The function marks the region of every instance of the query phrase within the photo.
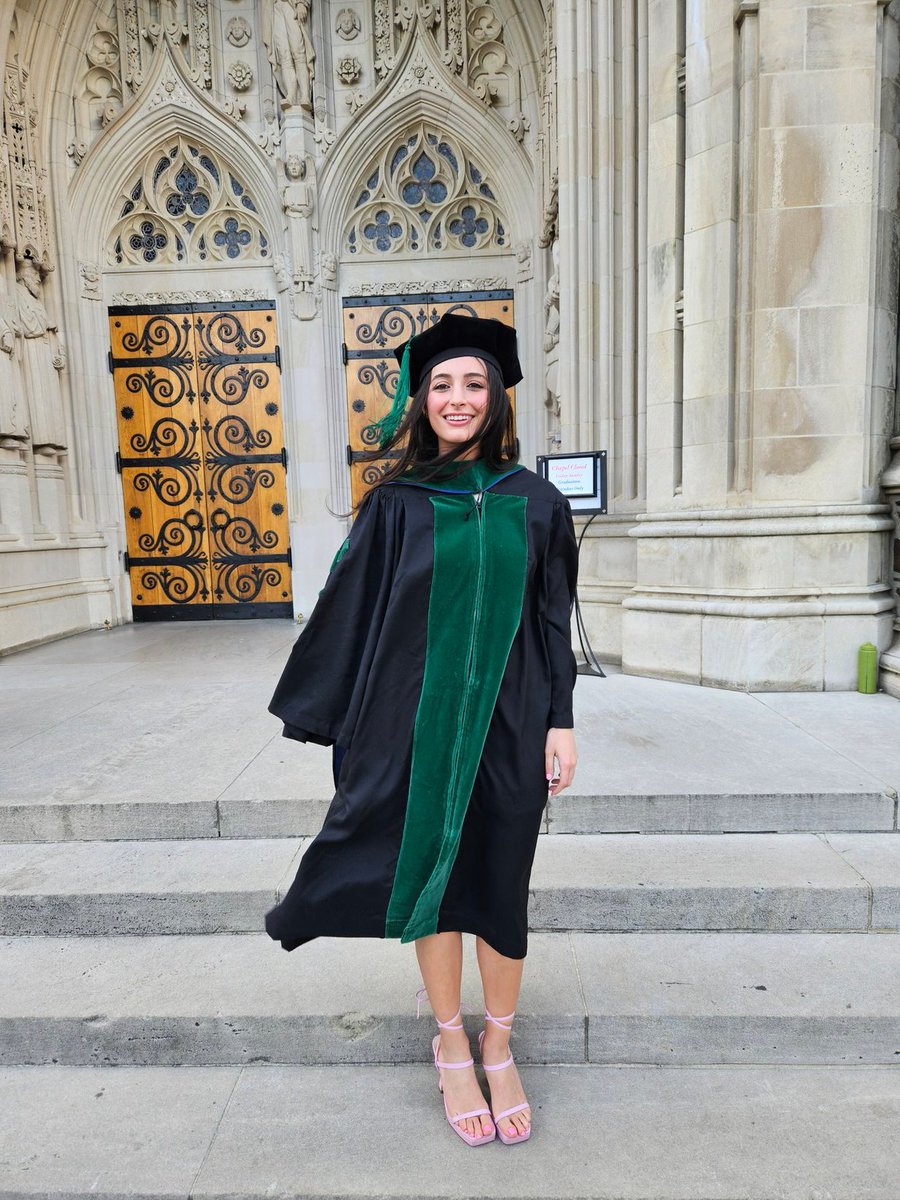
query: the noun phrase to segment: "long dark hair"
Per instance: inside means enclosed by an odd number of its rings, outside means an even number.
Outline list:
[[[414,467],[419,478],[425,481],[452,471],[453,465],[477,444],[480,448],[482,461],[493,471],[518,461],[514,413],[499,370],[492,363],[479,359],[486,372],[488,387],[488,399],[484,420],[475,434],[443,454],[438,453],[438,439],[429,421],[426,408],[431,372],[424,376],[394,435],[384,446],[360,456],[362,461],[372,461],[382,458],[406,439],[395,460],[375,486],[390,482]]]

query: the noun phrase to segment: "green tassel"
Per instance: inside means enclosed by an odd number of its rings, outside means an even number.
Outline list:
[[[391,409],[383,418],[364,427],[364,434],[371,434],[373,441],[376,437],[382,450],[396,433],[404,414],[410,393],[410,374],[409,361],[411,344],[414,339],[410,338],[405,347],[401,362],[399,374]]]

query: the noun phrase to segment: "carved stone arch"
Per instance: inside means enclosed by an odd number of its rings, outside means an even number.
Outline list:
[[[451,133],[472,161],[503,166],[502,176],[496,179],[496,200],[499,210],[505,213],[509,223],[507,246],[530,234],[536,221],[533,169],[529,156],[508,130],[444,69],[431,38],[409,39],[385,89],[376,93],[369,105],[363,107],[332,148],[320,173],[320,236],[323,249],[337,251],[358,198],[360,165],[369,162],[407,130],[422,123]]]
[[[105,239],[122,215],[122,195],[130,180],[153,150],[180,143],[206,147],[231,167],[231,172],[255,204],[255,219],[268,242],[269,260],[281,235],[282,217],[276,196],[271,165],[262,150],[187,81],[177,61],[168,53],[158,53],[138,101],[123,112],[86,154],[69,187],[68,200],[78,244],[75,252],[87,262],[105,262]]]

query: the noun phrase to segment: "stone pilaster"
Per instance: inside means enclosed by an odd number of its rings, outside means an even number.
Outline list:
[[[877,372],[894,353],[888,337],[875,338],[878,270],[873,251],[878,189],[873,111],[884,32],[875,1],[823,7],[798,0],[776,6],[745,2],[686,6],[683,360],[680,381],[674,354],[668,361],[648,422],[648,476],[653,451],[661,474],[647,486],[652,510],[636,520],[637,586],[623,604],[623,667],[628,671],[753,690],[854,687],[857,646],[866,639],[884,645],[892,604],[884,573],[884,544],[892,522],[873,485],[870,437],[880,419]],[[657,353],[678,342],[667,296],[660,286]],[[650,147],[677,167],[672,133]],[[678,387],[683,396],[679,480]],[[867,364],[866,345],[874,347],[875,380]]]

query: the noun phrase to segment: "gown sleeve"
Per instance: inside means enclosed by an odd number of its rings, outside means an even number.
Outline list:
[[[309,619],[293,647],[268,708],[284,722],[283,736],[328,746],[337,742],[346,748],[350,744],[358,689],[368,673],[390,592],[400,540],[398,504],[392,487],[375,487],[364,499],[349,537],[338,552]]]
[[[577,674],[577,665],[571,645],[571,618],[577,584],[578,552],[571,509],[567,500],[562,499],[554,508],[545,564],[545,633],[551,674],[551,703],[548,724],[550,728],[574,728],[572,697]]]

